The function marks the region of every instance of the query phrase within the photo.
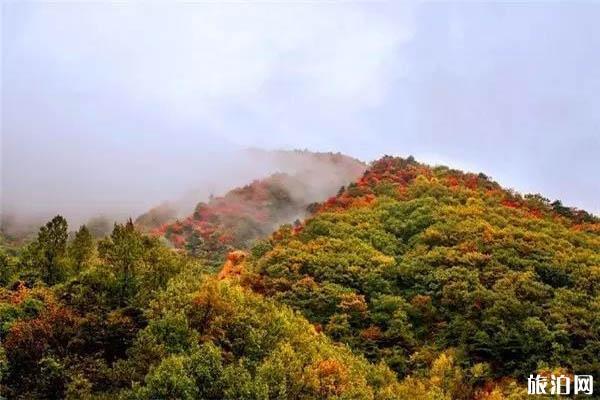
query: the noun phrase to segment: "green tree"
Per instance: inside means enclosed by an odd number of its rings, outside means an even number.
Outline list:
[[[4,249],[0,247],[0,287],[8,284],[14,271],[13,270],[13,264],[10,256],[6,253]]]
[[[89,230],[86,225],[82,225],[75,235],[75,237],[69,246],[69,254],[74,264],[76,272],[80,272],[93,259],[95,251],[95,247],[93,238]]]
[[[62,216],[57,215],[44,226],[40,228],[36,242],[33,245],[35,257],[35,267],[41,270],[42,278],[47,284],[52,285],[57,283],[64,278],[64,257],[66,252],[68,235],[68,225],[66,220]]]
[[[205,242],[202,236],[196,231],[194,231],[185,245],[185,247],[189,254],[194,257],[201,257],[206,255]]]
[[[135,294],[137,289],[136,272],[142,262],[142,258],[144,250],[143,243],[143,236],[137,231],[131,219],[125,224],[115,224],[113,231],[110,236],[101,240],[98,246],[100,257],[113,268],[117,277],[118,285],[118,300],[121,305],[126,305]]]

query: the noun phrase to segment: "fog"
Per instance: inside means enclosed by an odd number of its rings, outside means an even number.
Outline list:
[[[237,148],[233,146],[227,149],[221,148],[217,154],[214,150],[207,156],[184,160],[185,153],[172,154],[165,150],[154,156],[155,165],[133,163],[139,167],[132,170],[131,164],[121,172],[118,168],[109,168],[118,164],[117,160],[108,161],[106,165],[91,166],[87,167],[88,179],[84,181],[81,171],[69,168],[56,168],[50,164],[41,176],[55,184],[53,188],[47,185],[24,187],[21,196],[27,199],[27,204],[7,204],[3,211],[2,227],[4,232],[15,234],[31,232],[54,215],[61,214],[67,218],[72,228],[84,223],[90,223],[95,226],[104,225],[138,216],[156,207],[164,207],[172,210],[177,217],[190,215],[198,202],[208,201],[210,197],[222,195],[234,188],[246,185],[255,180],[265,178],[275,173],[284,173],[298,177],[308,185],[289,189],[295,198],[306,202],[321,201],[334,194],[340,186],[348,183],[359,177],[366,166],[348,157],[345,163],[336,164],[329,161],[327,154],[302,151],[270,151],[253,148]],[[80,160],[63,163],[77,165],[86,161]],[[5,197],[14,199],[17,193],[7,193]],[[80,152],[71,152],[72,157]],[[298,193],[301,189],[307,192]]]
[[[199,201],[287,166],[244,152],[248,148],[279,149],[307,148],[316,151],[339,151],[369,162],[385,154],[414,155],[417,160],[485,173],[505,186],[524,192],[537,192],[571,205],[599,213],[600,122],[597,110],[600,106],[600,4],[556,2],[541,3],[363,2],[286,3],[254,2],[208,3],[2,2],[1,212],[38,221],[60,212],[75,226],[100,213],[116,218],[133,217],[167,200],[186,210]]]

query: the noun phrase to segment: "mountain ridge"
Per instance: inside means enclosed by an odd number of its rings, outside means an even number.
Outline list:
[[[600,319],[600,220],[586,211],[565,207],[559,201],[551,202],[539,195],[522,195],[503,188],[484,174],[465,173],[445,167],[431,167],[413,160],[386,156],[372,164],[362,177],[313,209],[313,214],[300,225],[282,227],[252,248],[249,260],[237,268],[244,284],[297,310],[327,335],[346,344],[373,362],[384,361],[401,377],[413,379],[415,386],[410,398],[420,398],[429,392],[424,388],[442,356],[462,376],[453,388],[446,387],[443,391],[451,398],[480,398],[483,383],[487,394],[516,395],[515,383],[534,372],[600,373]],[[578,315],[578,322],[569,316],[572,311]]]
[[[316,176],[312,170],[303,177],[279,173],[200,204],[189,222],[193,232],[212,231],[217,241],[229,229],[238,235],[214,250],[183,236],[182,250],[167,246],[162,236],[145,234],[131,221],[115,224],[111,233],[99,240],[86,225],[70,236],[66,219],[57,216],[40,228],[36,239],[22,247],[0,250],[0,393],[10,398],[122,399],[269,398],[396,400],[526,400],[528,375],[597,375],[600,371],[600,223],[597,217],[536,195],[522,195],[503,188],[487,176],[417,163],[413,158],[385,157],[373,163],[349,184],[336,188],[327,179],[322,187],[334,195],[307,206],[305,183]],[[306,209],[306,217],[260,238],[280,214],[289,217],[299,208]],[[249,230],[250,236],[239,235],[249,216],[264,230]]]
[[[191,216],[162,224],[151,230],[152,234],[166,238],[177,248],[186,250],[195,255],[212,254],[217,263],[221,262],[227,252],[236,248],[248,248],[251,242],[267,235],[280,225],[304,218],[310,205],[323,200],[337,191],[340,186],[357,178],[364,171],[365,165],[356,159],[337,153],[314,153],[306,151],[295,151],[290,153],[282,152],[266,153],[271,157],[276,158],[275,164],[289,163],[294,172],[286,173],[279,172],[262,179],[257,179],[246,185],[230,190],[222,196],[211,196],[208,202],[199,202]],[[144,215],[135,220],[139,224],[148,215]]]

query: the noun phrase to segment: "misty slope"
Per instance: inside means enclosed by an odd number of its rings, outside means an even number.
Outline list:
[[[446,380],[437,386],[447,398],[506,398],[526,387],[523,379],[536,371],[563,371],[567,373],[600,375],[600,220],[584,211],[572,209],[537,195],[523,196],[505,189],[485,176],[420,164],[411,159],[385,157],[373,164],[360,179],[316,208],[316,212],[299,227],[283,226],[268,239],[257,243],[252,250],[250,259],[243,267],[242,281],[255,290],[297,309],[330,337],[347,344],[373,361],[383,360],[401,376],[413,382],[409,398],[422,398],[433,393],[432,379],[442,367],[446,372]]]
[[[91,399],[319,399],[526,400],[526,377],[535,372],[598,375],[600,355],[600,222],[589,214],[537,196],[524,197],[503,189],[486,177],[438,167],[432,168],[409,159],[386,157],[372,164],[362,177],[326,201],[309,207],[313,213],[304,223],[283,226],[253,246],[249,257],[243,252],[230,253],[224,268],[216,277],[204,260],[167,247],[161,239],[143,234],[131,222],[115,225],[111,234],[97,241],[91,229],[83,226],[70,238],[66,220],[58,215],[39,229],[36,240],[11,252],[0,249],[0,396],[18,399],[44,398]],[[200,208],[200,226],[214,226],[223,231],[225,216],[231,216],[234,230],[241,214],[276,209],[287,215],[298,204],[310,201],[309,178],[280,174],[237,190]],[[206,255],[220,257],[226,246]]]
[[[266,236],[282,223],[289,223],[306,215],[307,208],[311,203],[322,201],[333,194],[343,185],[356,179],[365,170],[365,165],[357,160],[340,154],[298,151],[267,153],[274,165],[295,173],[276,173],[266,178],[254,181],[246,186],[234,189],[220,197],[213,197],[206,203],[202,202],[197,205],[193,214],[184,219],[169,223],[164,223],[174,212],[166,206],[157,207],[153,212],[139,217],[135,223],[148,227],[163,222],[153,233],[164,236],[177,248],[184,248],[193,256],[208,256],[214,260],[222,261],[222,256],[228,251],[234,248],[245,248],[255,240]]]

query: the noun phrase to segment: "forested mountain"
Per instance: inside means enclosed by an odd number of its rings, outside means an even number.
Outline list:
[[[282,152],[260,153],[261,159],[266,159],[285,170],[294,171],[289,173],[276,173],[263,179],[256,180],[245,186],[234,189],[219,197],[212,197],[207,203],[203,202],[198,203],[192,215],[178,221],[160,224],[175,213],[165,204],[138,218],[135,223],[146,228],[156,226],[150,231],[156,235],[165,237],[177,248],[187,250],[191,255],[208,257],[218,264],[222,263],[227,252],[234,249],[247,248],[257,239],[267,236],[280,225],[304,218],[311,204],[322,201],[334,194],[340,187],[357,179],[365,169],[365,165],[361,161],[336,153],[315,153],[304,151]]]
[[[35,239],[19,249],[0,249],[0,395],[10,399],[455,399],[526,399],[526,377],[535,372],[600,375],[600,221],[594,216],[538,196],[523,196],[505,189],[485,176],[421,164],[412,159],[384,157],[331,198],[310,206],[307,219],[269,231],[272,224],[301,217],[323,187],[311,184],[312,171],[305,176],[278,174],[199,205],[194,215],[160,231],[186,252],[167,247],[160,235],[143,234],[132,221],[115,225],[111,234],[98,240],[86,225],[70,235],[66,219],[57,216],[40,228]],[[233,248],[218,275],[212,266]],[[209,247],[211,237],[223,246]]]
[[[412,382],[409,399],[432,395],[438,388],[447,398],[471,398],[486,394],[499,396],[513,394],[513,380],[520,381],[536,371],[559,371],[600,375],[600,220],[583,211],[568,208],[539,196],[524,196],[505,190],[482,174],[476,175],[440,167],[432,168],[409,159],[385,157],[372,165],[362,178],[322,204],[313,216],[298,227],[284,226],[252,249],[250,261],[242,269],[244,283],[256,291],[298,310],[332,339],[344,343],[373,362],[383,361],[401,377]],[[437,389],[429,387],[433,375],[439,372],[439,368],[445,369],[445,379]]]

